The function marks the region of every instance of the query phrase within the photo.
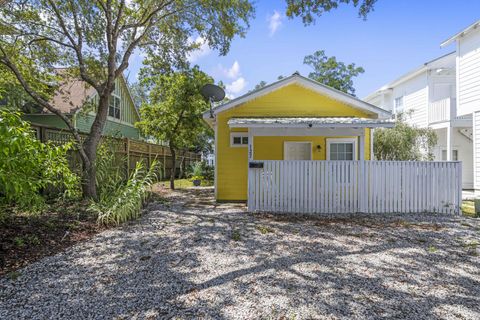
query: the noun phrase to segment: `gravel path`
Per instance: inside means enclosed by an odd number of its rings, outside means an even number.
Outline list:
[[[118,229],[105,231],[89,241],[77,245],[60,254],[39,261],[19,271],[18,278],[5,277],[0,279],[0,319],[189,319],[193,318],[238,319],[307,319],[398,318],[421,319],[434,318],[457,319],[480,319],[480,221],[466,218],[437,217],[429,215],[414,216],[310,218],[258,215],[248,215],[242,205],[213,205],[211,190],[201,189],[175,192],[167,202],[149,205],[149,213],[138,221]]]

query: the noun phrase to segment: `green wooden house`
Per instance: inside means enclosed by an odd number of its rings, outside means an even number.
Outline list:
[[[52,100],[53,104],[71,119],[76,128],[81,132],[88,133],[95,118],[95,107],[97,104],[98,96],[95,90],[87,85],[81,80],[70,80],[61,86]],[[140,118],[129,90],[125,78],[122,76],[116,80],[115,89],[111,96],[107,121],[104,130],[103,134],[109,136],[128,138],[136,140],[143,140],[139,130],[133,125],[140,120]],[[35,126],[39,126],[63,129],[67,129],[66,124],[56,115],[44,110],[38,111],[25,114],[24,118]]]

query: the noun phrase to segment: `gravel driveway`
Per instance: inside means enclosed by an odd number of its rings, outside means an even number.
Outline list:
[[[278,319],[425,318],[480,319],[480,221],[466,218],[437,217],[429,215],[413,216],[390,215],[386,217],[328,217],[312,219],[247,214],[242,205],[213,205],[211,188],[173,192],[167,202],[150,204],[146,215],[138,221],[117,229],[107,231],[62,253],[39,261],[19,271],[18,279],[0,278],[0,319],[154,319],[159,318]]]

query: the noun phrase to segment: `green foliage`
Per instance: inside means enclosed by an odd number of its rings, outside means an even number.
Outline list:
[[[194,180],[194,177],[200,177],[200,180],[203,179],[211,181],[214,179],[214,168],[203,161],[198,161],[193,164],[188,168],[187,175],[192,180]]]
[[[405,160],[433,160],[432,148],[436,145],[438,139],[435,131],[430,128],[420,128],[414,127],[406,123],[401,115],[400,115],[393,128],[386,128],[376,129],[374,133],[374,154],[377,160],[396,160],[400,161]]]
[[[272,233],[275,231],[269,227],[265,226],[256,226],[257,230],[261,232],[261,234],[265,234]]]
[[[141,83],[143,82],[134,82],[136,83],[129,84],[129,86],[130,92],[136,108],[139,109],[141,105],[146,104],[148,101],[148,95],[147,88]]]
[[[145,136],[151,136],[159,140],[168,142],[172,155],[179,149],[188,149],[198,151],[202,148],[207,148],[211,143],[213,132],[202,119],[202,113],[209,109],[209,104],[200,93],[200,89],[207,83],[213,83],[213,79],[196,67],[192,69],[145,78],[146,82],[150,83],[152,88],[150,92],[149,104],[144,104],[140,110],[142,121],[135,123]],[[174,188],[174,173],[172,169],[171,178],[171,187]],[[175,156],[172,156],[172,167],[175,168]]]
[[[206,180],[213,181],[214,179],[214,168],[213,166],[209,166],[206,162],[202,162],[202,175]]]
[[[239,230],[235,229],[233,231],[232,229],[231,237],[233,241],[240,241],[241,239],[241,234]]]
[[[286,0],[287,4],[287,8],[286,15],[291,18],[298,16],[302,18],[303,22],[307,25],[313,23],[315,20],[315,16],[319,17],[323,14],[337,8],[341,4],[353,4],[354,6],[359,8],[359,16],[365,19],[368,13],[372,11],[377,0]]]
[[[198,162],[196,162],[190,166],[189,175],[190,176],[200,176],[200,178],[203,174],[203,171],[202,164],[199,160]]]
[[[176,179],[175,182],[175,188],[178,189],[184,189],[193,187],[193,182],[189,179]],[[214,186],[213,185],[213,181],[203,180],[201,180],[201,186],[206,187]],[[159,186],[163,188],[169,188],[169,182],[159,182]]]
[[[309,74],[309,78],[328,86],[352,95],[355,95],[355,90],[353,86],[353,78],[365,72],[362,67],[356,67],[354,63],[346,65],[345,63],[337,61],[335,57],[327,57],[322,49],[313,54],[309,55],[304,58],[304,64],[311,66],[315,70]]]
[[[24,106],[33,105],[32,100],[30,96],[28,96],[23,88],[18,82],[16,78],[10,73],[6,67],[0,64],[0,104],[8,102],[8,108],[15,110],[22,110],[26,112],[30,110],[24,110]]]
[[[65,196],[72,197],[78,195],[79,178],[69,170],[69,166],[66,155],[72,144],[58,146],[43,143],[36,139],[29,124],[21,119],[20,113],[6,110],[0,110],[0,202],[5,204],[16,205],[23,209],[38,210],[44,206],[45,200],[41,193],[44,188],[57,188],[65,190]]]
[[[114,140],[106,139],[99,147],[97,150],[96,173],[96,183],[98,192],[100,197],[112,194],[117,190],[119,185],[125,184],[128,178],[125,165],[127,160],[124,156],[123,158],[117,156],[115,152],[115,147],[113,143]]]
[[[166,71],[187,67],[189,54],[204,44],[224,55],[229,51],[231,42],[235,36],[244,36],[254,13],[252,4],[247,0],[218,1],[214,0],[186,0],[164,1],[141,0],[123,1],[56,0],[46,1],[34,1],[12,0],[0,5],[0,66],[16,79],[41,108],[57,114],[67,125],[74,135],[83,164],[83,192],[85,197],[97,198],[97,193],[94,182],[95,153],[100,140],[100,134],[107,120],[108,100],[116,79],[124,73],[136,49],[145,54],[144,64],[155,74]],[[68,103],[70,95],[63,85],[79,79],[84,82],[85,86],[97,93],[99,97],[93,130],[83,144],[69,118],[51,103],[53,94],[57,94]]]
[[[40,240],[37,235],[32,234],[30,235],[22,236],[18,236],[13,239],[13,242],[17,248],[22,248],[28,245],[33,246],[37,246],[41,244]]]
[[[267,82],[262,80],[263,81],[261,81],[256,85],[255,85],[254,89],[253,89],[249,92],[258,90],[266,86],[267,84]]]
[[[155,172],[157,165],[155,161],[148,171],[142,162],[137,162],[136,167],[134,171],[126,182],[115,185],[111,185],[100,193],[100,197],[97,202],[93,201],[90,204],[89,209],[99,217],[97,219],[99,224],[109,225],[112,224],[118,225],[129,220],[138,218],[143,204],[146,199],[148,192],[150,186],[158,180]]]
[[[429,253],[436,253],[438,250],[435,246],[431,245],[430,245],[427,250]]]
[[[152,83],[152,88],[150,92],[150,104],[143,105],[140,110],[142,120],[136,124],[144,134],[152,136],[160,140],[167,141],[172,145],[178,149],[190,148],[194,147],[198,137],[207,131],[211,131],[202,120],[202,113],[209,109],[209,105],[200,92],[201,87],[208,83],[213,83],[213,79],[196,67],[193,69],[151,77],[144,80]]]
[[[13,0],[5,3],[0,9],[1,20],[0,25],[0,57],[5,54],[22,69],[22,73],[30,80],[42,76],[40,71],[44,70],[43,76],[52,75],[52,66],[59,65],[77,70],[77,75],[81,73],[99,84],[107,79],[105,67],[110,68],[108,64],[112,54],[118,63],[116,67],[121,69],[136,48],[140,47],[147,55],[147,63],[169,69],[173,66],[184,65],[189,52],[198,48],[201,44],[190,39],[199,37],[223,55],[228,52],[232,40],[236,35],[244,36],[254,12],[252,4],[247,0],[238,0],[223,2],[212,0],[195,0],[159,1],[142,0],[122,1],[98,1],[78,0],[65,2],[60,0],[46,1],[31,1]],[[29,65],[22,66],[20,59],[24,59]],[[28,74],[31,62],[33,75]]]

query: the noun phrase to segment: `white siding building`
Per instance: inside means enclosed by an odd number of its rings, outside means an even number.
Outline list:
[[[456,78],[457,88],[456,92],[458,105],[456,113],[460,116],[473,117],[473,161],[474,171],[473,176],[475,192],[476,196],[480,196],[480,21],[478,21],[468,27],[442,43],[441,46],[446,47],[453,43],[456,43]]]
[[[403,113],[406,121],[412,125],[419,127],[430,127],[436,131],[438,138],[438,142],[433,152],[436,160],[457,160],[462,161],[463,172],[462,177],[464,189],[473,189],[472,119],[470,115],[458,116],[456,109],[456,54],[453,52],[425,63],[420,67],[385,85],[381,88],[364,98],[365,101],[383,108],[395,114]]]

